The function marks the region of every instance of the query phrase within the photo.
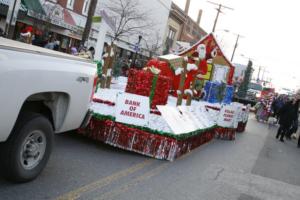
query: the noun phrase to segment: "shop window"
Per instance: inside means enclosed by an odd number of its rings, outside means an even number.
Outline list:
[[[82,13],[83,15],[87,16],[88,14],[89,7],[90,3],[90,0],[84,0],[83,8]]]
[[[73,10],[75,0],[68,0],[67,3],[67,8]]]
[[[168,37],[167,35],[167,40],[166,41],[168,46],[171,47],[173,46],[174,41],[176,33],[176,30],[171,27],[169,29]]]

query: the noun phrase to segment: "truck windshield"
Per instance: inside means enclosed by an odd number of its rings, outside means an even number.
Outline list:
[[[258,90],[258,91],[262,91],[262,89],[263,89],[261,85],[257,83],[249,83],[249,89]]]

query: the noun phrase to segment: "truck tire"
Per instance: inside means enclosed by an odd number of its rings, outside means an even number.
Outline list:
[[[40,114],[34,113],[23,113],[18,119],[9,139],[3,144],[1,154],[1,160],[2,170],[4,177],[11,181],[16,182],[26,182],[30,181],[34,179],[40,174],[47,163],[52,150],[53,144],[53,128],[50,122],[47,118]]]

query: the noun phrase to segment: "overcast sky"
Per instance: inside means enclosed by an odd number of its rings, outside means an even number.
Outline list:
[[[263,66],[267,71],[264,76],[272,77],[276,87],[289,87],[294,88],[300,86],[300,52],[299,48],[300,42],[300,28],[298,22],[300,18],[300,2],[296,0],[211,0],[217,3],[221,3],[229,7],[235,8],[232,10],[223,9],[224,13],[220,15],[215,34],[223,47],[227,57],[231,58],[232,52],[234,47],[236,35],[222,31],[224,29],[230,30],[231,32],[245,36],[239,40],[239,45],[236,51],[234,61],[243,64],[247,64],[247,59],[240,56],[242,54],[253,59],[254,65],[256,70],[253,76],[257,76],[258,66]],[[205,0],[191,0],[191,3],[189,15],[196,20],[198,14],[198,10],[202,9],[203,13],[200,25],[206,32],[211,32],[216,14],[215,6],[209,3]],[[185,5],[185,0],[172,0],[183,9]]]

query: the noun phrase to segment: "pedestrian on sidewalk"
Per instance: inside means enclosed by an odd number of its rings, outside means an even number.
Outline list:
[[[296,95],[292,100],[288,102],[280,109],[278,114],[279,116],[279,124],[280,126],[277,133],[276,138],[278,139],[280,136],[280,141],[283,142],[284,142],[283,138],[287,133],[288,132],[295,121],[298,120],[299,101],[299,97],[298,99]]]

